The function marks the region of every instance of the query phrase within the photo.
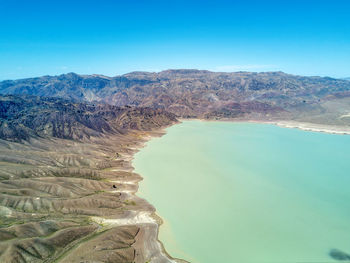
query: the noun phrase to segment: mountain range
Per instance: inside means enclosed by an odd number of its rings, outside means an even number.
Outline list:
[[[0,82],[0,94],[24,94],[45,97],[56,97],[79,102],[104,103],[116,106],[147,107],[158,109],[163,109],[181,118],[230,119],[252,119],[269,120],[277,119],[305,121],[326,124],[349,125],[347,118],[341,118],[349,113],[350,91],[350,82],[346,80],[327,77],[309,77],[292,75],[281,72],[265,72],[261,73],[247,72],[224,73],[201,70],[184,70],[168,70],[157,73],[143,72],[132,72],[124,75],[113,77],[108,77],[101,75],[81,75],[70,73],[57,76],[46,76],[34,78],[15,80],[8,80]]]

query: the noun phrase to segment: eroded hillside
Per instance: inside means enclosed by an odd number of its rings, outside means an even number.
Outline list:
[[[150,260],[167,262],[157,238],[158,224],[153,216],[154,208],[144,200],[134,195],[140,176],[132,172],[130,162],[133,155],[148,136],[160,134],[159,129],[176,122],[175,116],[161,110],[122,108],[111,106],[74,103],[58,99],[49,99],[30,97],[1,96],[0,101],[0,192],[0,262],[85,262],[145,262]]]

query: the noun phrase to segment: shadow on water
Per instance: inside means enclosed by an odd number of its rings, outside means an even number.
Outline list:
[[[350,261],[350,255],[344,252],[337,249],[331,249],[329,253],[329,256],[334,259],[340,261]]]

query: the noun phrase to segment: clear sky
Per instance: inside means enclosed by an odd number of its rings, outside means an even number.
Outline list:
[[[161,0],[136,1],[88,0],[81,1],[53,0],[0,0],[0,79],[10,79],[75,72],[82,74],[101,74],[112,76],[138,70],[147,71],[158,71],[171,68],[193,68],[217,71],[269,71],[280,70],[290,73],[305,75],[315,75],[339,77],[350,77],[350,1],[340,0],[281,0],[277,1],[267,0],[258,1],[250,0],[225,1]]]

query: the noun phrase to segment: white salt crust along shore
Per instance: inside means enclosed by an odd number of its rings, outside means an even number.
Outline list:
[[[170,259],[164,251],[162,244],[158,241],[158,228],[159,226],[157,220],[153,216],[151,212],[147,211],[131,211],[127,217],[116,219],[108,219],[101,217],[92,217],[91,219],[95,222],[106,226],[113,227],[131,225],[137,225],[143,228],[148,241],[144,240],[145,245],[144,256],[152,262],[159,263],[176,263],[177,261]]]
[[[307,131],[317,132],[321,132],[333,134],[350,134],[350,128],[342,126],[330,125],[317,124],[304,122],[288,121],[280,121],[276,122],[271,122],[271,124],[274,124],[281,127],[288,128],[295,128]]]

